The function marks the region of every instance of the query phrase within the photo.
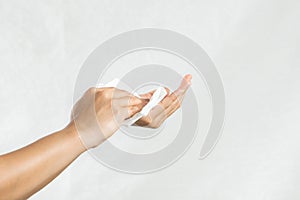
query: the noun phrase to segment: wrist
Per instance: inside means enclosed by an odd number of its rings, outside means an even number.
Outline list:
[[[84,144],[83,144],[81,139],[76,128],[76,126],[75,124],[71,122],[69,125],[62,130],[64,133],[64,134],[68,135],[68,136],[70,140],[74,146],[79,151],[77,152],[82,153],[86,151],[87,149]]]

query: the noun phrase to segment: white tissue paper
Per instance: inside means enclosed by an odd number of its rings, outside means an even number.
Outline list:
[[[152,96],[149,101],[143,108],[140,112],[135,114],[135,115],[130,118],[125,120],[122,125],[129,126],[130,126],[136,122],[138,120],[144,116],[147,116],[153,107],[154,108],[167,94],[167,92],[164,87],[158,87]],[[120,80],[116,78],[111,81],[105,84],[98,84],[97,86],[98,88],[109,87],[117,87],[117,86],[120,81]],[[140,97],[137,93],[133,93],[134,96]]]

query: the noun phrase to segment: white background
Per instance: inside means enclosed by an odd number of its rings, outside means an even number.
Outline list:
[[[56,179],[31,199],[123,199],[127,200],[140,199],[169,199],[250,200],[257,199],[288,200],[300,199],[300,163],[299,159],[300,127],[299,123],[300,115],[300,58],[299,54],[300,34],[300,1],[266,0],[251,0],[169,1],[165,0],[153,1],[140,0],[130,1],[113,0],[89,1],[28,1],[0,0],[0,153],[5,153],[23,146],[66,125],[72,105],[72,98],[75,81],[81,65],[91,51],[104,41],[122,32],[145,27],[165,28],[179,32],[191,38],[203,47],[215,63],[223,79],[227,100],[227,113],[223,136],[211,155],[203,161],[198,160],[200,146],[200,142],[196,141],[184,157],[167,169],[153,174],[141,175],[122,174],[106,168],[95,161],[88,154],[84,154]]]

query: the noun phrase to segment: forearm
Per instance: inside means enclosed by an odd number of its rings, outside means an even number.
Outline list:
[[[142,109],[149,100],[138,98],[125,91],[114,88],[90,88],[76,104],[72,110],[72,120],[71,125],[64,129],[41,139],[23,148],[7,154],[0,156],[0,199],[26,199],[49,183],[57,176],[82,153],[86,150],[85,146],[88,148],[96,147],[118,130],[119,126],[123,123],[125,119],[131,117]],[[75,122],[80,131],[76,131]],[[82,140],[79,139],[79,135]]]
[[[50,182],[57,176],[85,150],[81,143],[80,139],[78,137],[74,126],[70,126],[62,130],[47,136],[19,150],[0,156],[0,199],[25,199],[41,189]]]

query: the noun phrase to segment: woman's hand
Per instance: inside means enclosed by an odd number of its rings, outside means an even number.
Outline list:
[[[97,146],[115,132],[125,120],[141,110],[144,105],[147,104],[152,93],[145,94],[142,99],[136,97],[125,91],[114,88],[90,88],[74,106],[72,113],[71,121],[67,127],[40,139],[30,145],[4,155],[0,155],[0,189],[1,199],[26,199],[49,183],[57,176],[82,153],[89,149]],[[152,109],[149,115],[139,120],[136,124],[156,128],[179,107],[184,95],[190,84],[191,76],[189,75],[185,77],[180,86],[174,93],[170,94],[161,101],[159,105]]]
[[[143,100],[136,97],[125,91],[114,88],[90,88],[76,104],[73,109],[71,121],[68,126],[61,130],[42,138],[27,146],[4,155],[0,155],[0,199],[26,199],[49,183],[57,176],[71,163],[81,154],[90,148],[95,147],[115,132],[123,121],[137,112],[147,103],[147,100]]]
[[[170,89],[166,88],[168,92],[167,96],[155,107],[153,108],[147,116],[143,117],[136,122],[135,125],[145,127],[153,128],[157,128],[171,115],[179,108],[186,92],[191,84],[192,75],[188,74],[189,75],[185,75],[180,85],[177,90],[170,94],[169,95],[169,90]],[[142,98],[150,99],[153,94],[155,90],[139,96],[143,97]]]
[[[87,149],[92,148],[97,146],[116,132],[125,119],[129,118],[139,111],[145,106],[148,101],[147,99],[142,99],[138,98],[126,91],[120,90],[116,88],[90,88],[83,96],[75,105],[72,112],[71,121],[70,125],[75,127],[79,135],[82,142]]]

